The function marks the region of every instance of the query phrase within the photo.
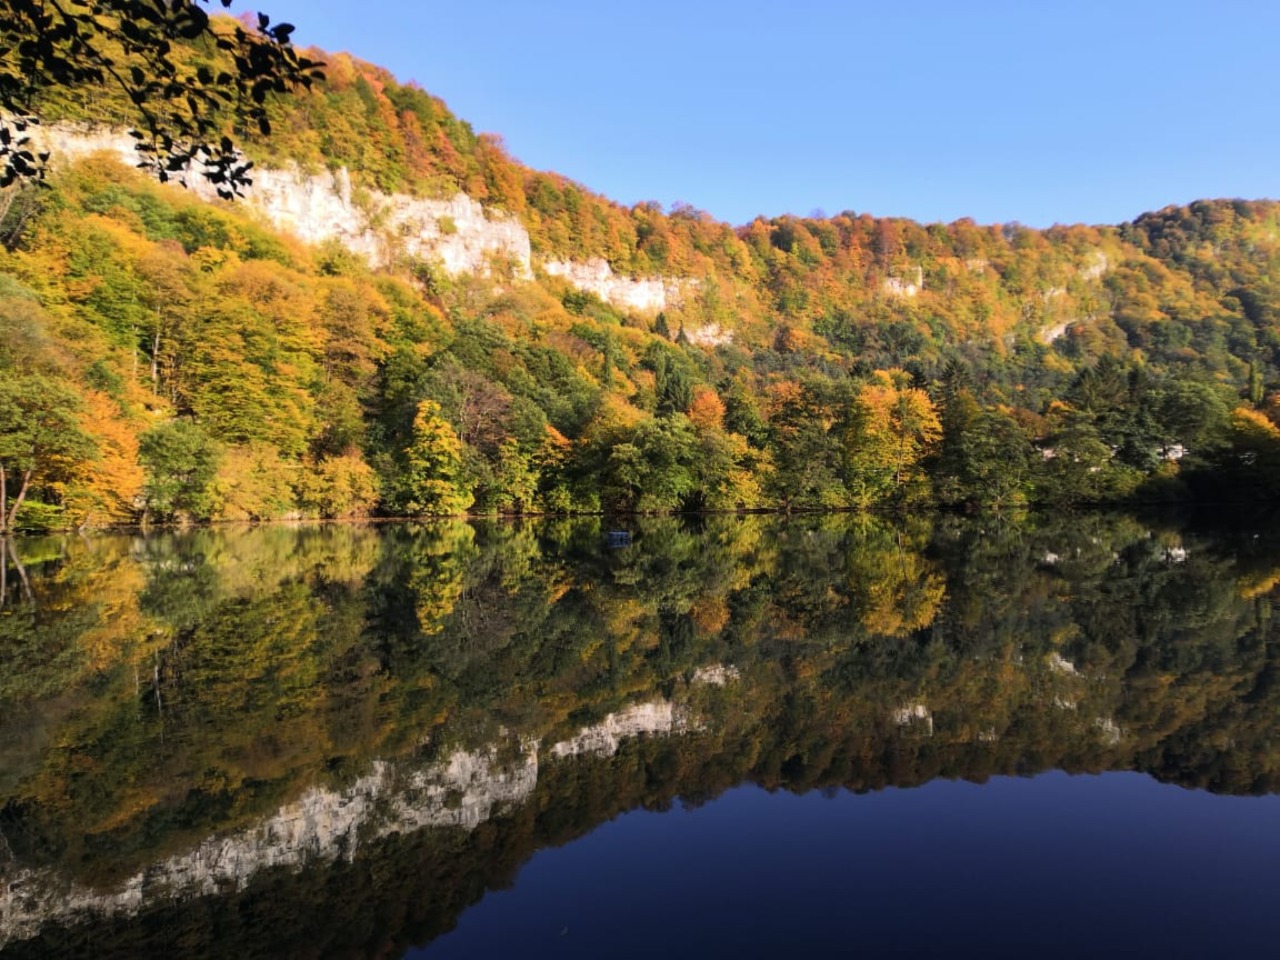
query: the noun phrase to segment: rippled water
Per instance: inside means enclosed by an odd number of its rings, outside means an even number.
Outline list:
[[[285,527],[22,541],[5,561],[0,623],[0,955],[7,956],[532,956],[781,955],[792,949],[912,955],[1235,954],[1276,942],[1280,885],[1280,693],[1271,613],[1280,557],[1262,527],[1241,534],[1119,515],[1020,521],[725,518],[637,521],[628,544],[599,522]]]

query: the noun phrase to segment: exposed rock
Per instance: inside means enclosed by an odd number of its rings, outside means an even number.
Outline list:
[[[881,284],[882,291],[888,295],[901,298],[915,298],[924,288],[923,271],[922,267],[914,267],[910,280],[897,277],[889,277],[884,279]]]
[[[1108,257],[1101,251],[1095,251],[1089,264],[1079,271],[1079,275],[1086,280],[1097,280],[1104,276],[1110,269],[1110,263]]]
[[[932,736],[934,732],[934,723],[931,711],[923,703],[915,703],[902,706],[893,712],[893,719],[896,725],[905,732],[925,736]]]
[[[1123,730],[1112,718],[1096,718],[1093,725],[1098,729],[1105,744],[1109,746],[1115,746],[1119,744],[1123,735]]]
[[[604,258],[593,258],[585,263],[551,260],[542,264],[548,274],[564,278],[576,288],[593,293],[610,304],[644,313],[654,313],[680,305],[685,289],[696,285],[696,281],[667,278],[631,278],[618,276]]]
[[[148,866],[111,892],[100,892],[60,879],[53,870],[22,870],[4,877],[0,897],[0,944],[34,936],[43,924],[53,921],[70,922],[120,914],[131,915],[158,899],[208,895],[245,887],[258,872],[273,867],[300,867],[309,861],[351,859],[360,845],[378,837],[430,827],[452,827],[471,830],[492,816],[524,801],[536,787],[538,768],[537,750],[526,744],[515,761],[500,763],[495,750],[455,753],[446,760],[410,774],[387,762],[375,762],[370,773],[341,791],[315,787],[253,827],[203,841],[191,851]]]
[[[715,664],[699,668],[693,673],[692,683],[718,686],[723,686],[730,682],[740,680],[740,673],[737,667],[731,665]]]
[[[460,192],[450,199],[431,199],[353,189],[347,169],[309,174],[293,166],[282,168],[255,167],[253,181],[242,202],[273,226],[312,244],[335,240],[376,266],[388,263],[399,255],[439,263],[449,275],[489,274],[496,264],[510,263],[519,279],[532,277],[529,233],[517,219],[503,212],[485,209],[480,203]],[[696,286],[696,280],[665,278],[629,278],[616,276],[606,261],[597,257],[585,263],[552,260],[544,264],[546,271],[623,309],[653,313],[680,305],[685,291]],[[134,140],[118,130],[54,124],[37,132],[37,145],[53,150],[55,157],[77,159],[105,153],[135,167],[138,159]],[[687,333],[692,342],[713,345],[730,340],[730,334],[713,325]],[[199,175],[187,177],[191,194],[210,202],[218,200],[216,187]]]
[[[244,889],[260,871],[275,867],[299,869],[310,863],[353,859],[359,847],[384,836],[430,828],[471,829],[529,800],[538,784],[539,754],[537,743],[517,743],[509,760],[497,745],[474,751],[456,751],[443,760],[414,771],[402,763],[374,761],[369,773],[343,789],[315,787],[251,827],[205,839],[191,850],[147,866],[114,889],[105,892],[80,885],[47,868],[0,870],[0,946],[36,935],[44,924],[89,922],[102,917],[136,914],[148,905],[164,899],[184,899]],[[553,757],[612,756],[624,739],[644,735],[666,735],[695,728],[683,710],[668,700],[632,705],[550,749]]]
[[[1049,667],[1055,672],[1065,675],[1076,675],[1078,672],[1074,664],[1070,661],[1062,657],[1057,651],[1051,653],[1047,659]]]
[[[615,754],[622,740],[644,734],[653,735],[668,735],[688,728],[688,719],[671,701],[659,700],[654,702],[638,704],[607,716],[598,724],[584,728],[574,737],[551,746],[550,753],[555,757],[587,755],[608,757]]]
[[[713,323],[702,327],[694,329],[686,328],[685,335],[690,342],[699,346],[711,348],[723,345],[727,345],[733,342],[733,333],[725,329],[718,324]]]
[[[1048,345],[1065,335],[1068,330],[1079,321],[1072,319],[1048,327],[1040,331],[1037,335],[1037,339],[1044,345]]]
[[[488,273],[494,258],[512,260],[519,276],[531,276],[529,234],[517,220],[503,214],[488,211],[461,192],[448,200],[431,200],[404,195],[363,192],[355,199],[347,170],[307,174],[296,168],[275,169],[256,167],[243,202],[274,226],[312,244],[334,240],[378,266],[389,261],[398,251],[415,258],[438,261],[449,274]],[[138,162],[133,139],[116,131],[57,125],[42,131],[42,139],[58,157],[81,158],[100,153],[109,154],[132,166]],[[196,174],[188,177],[189,191],[207,202],[217,200],[216,186]]]

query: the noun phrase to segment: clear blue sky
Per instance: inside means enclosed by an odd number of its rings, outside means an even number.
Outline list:
[[[1202,197],[1280,197],[1280,0],[915,0],[683,0],[482,0],[257,0],[268,15],[297,24],[296,42],[352,53],[419,82],[479,130],[501,134],[512,154],[530,166],[558,171],[623,203],[684,201],[737,224],[762,214],[856,211],[934,221],[970,216],[981,222],[1119,222],[1147,210]],[[236,0],[232,13],[255,8],[248,0]]]

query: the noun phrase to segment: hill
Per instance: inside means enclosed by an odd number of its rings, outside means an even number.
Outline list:
[[[1273,497],[1280,442],[1268,393],[1280,370],[1275,311],[1280,303],[1280,204],[1219,199],[1164,209],[1116,226],[931,225],[844,212],[829,218],[773,217],[734,227],[688,207],[621,206],[559,176],[522,167],[494,136],[478,135],[434,96],[342,53],[326,56],[326,82],[270,105],[272,136],[235,131],[258,168],[246,202],[154,184],[136,172],[117,129],[127,114],[106,90],[67,91],[44,107],[49,145],[64,159],[50,190],[0,194],[0,513],[17,529],[132,522],[484,512],[864,507],[933,502],[990,506],[1200,496]],[[194,47],[183,55],[216,64],[218,51]]]

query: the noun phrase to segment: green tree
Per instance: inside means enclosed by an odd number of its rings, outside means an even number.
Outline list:
[[[214,507],[214,485],[221,459],[221,449],[196,422],[186,419],[177,419],[154,427],[140,438],[139,457],[146,471],[143,523],[153,516],[163,519],[203,520],[211,517]]]
[[[846,500],[838,462],[839,446],[833,442],[830,406],[813,386],[782,382],[772,390],[772,410],[768,421],[769,438],[768,451],[776,468],[771,476],[770,492],[781,507],[807,509],[838,506]]]
[[[1014,419],[997,410],[987,410],[979,416],[971,430],[966,431],[960,442],[960,479],[965,500],[996,509],[1025,502],[1029,482],[1032,448],[1029,437]]]
[[[1059,404],[1051,414],[1055,429],[1049,439],[1049,445],[1043,449],[1039,473],[1039,495],[1050,502],[1064,504],[1098,501],[1103,498],[1114,458],[1111,450],[1102,440],[1096,427],[1087,413]]]
[[[33,486],[55,483],[66,478],[83,462],[96,456],[96,445],[82,428],[76,415],[80,407],[79,397],[67,387],[44,375],[0,377],[0,536],[9,533],[14,527],[18,514]]]

